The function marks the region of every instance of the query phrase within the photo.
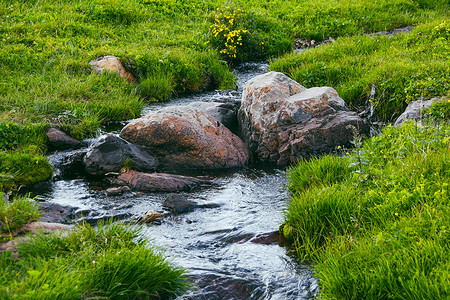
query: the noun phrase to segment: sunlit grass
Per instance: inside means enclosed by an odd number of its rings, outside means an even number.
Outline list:
[[[409,299],[444,299],[450,296],[448,281],[450,277],[448,252],[450,248],[449,231],[449,214],[450,150],[449,145],[450,127],[448,123],[422,125],[410,122],[401,128],[386,127],[381,135],[366,141],[362,147],[349,151],[349,155],[333,158],[328,156],[310,163],[303,162],[289,171],[289,187],[294,193],[286,214],[286,223],[283,231],[290,234],[299,258],[317,261],[315,268],[320,281],[321,295],[326,299],[346,298]],[[344,165],[349,165],[348,169],[338,173],[339,177],[329,175]],[[319,168],[330,163],[334,165],[325,173]]]

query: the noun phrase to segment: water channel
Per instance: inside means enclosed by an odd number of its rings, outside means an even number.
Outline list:
[[[288,196],[285,187],[286,182],[284,170],[250,167],[244,169],[217,174],[207,173],[202,176],[213,180],[214,185],[183,194],[188,198],[201,204],[215,204],[208,208],[198,208],[193,211],[179,215],[171,215],[163,219],[160,225],[145,226],[143,233],[157,248],[162,249],[171,262],[186,269],[188,275],[196,285],[194,289],[178,299],[309,299],[315,296],[318,290],[317,279],[313,277],[311,267],[297,262],[294,256],[289,255],[286,249],[277,243],[257,242],[262,235],[276,231],[283,220],[283,211],[286,207]],[[110,197],[105,194],[103,185],[78,178],[76,179],[56,179],[47,187],[37,192],[37,200],[77,207],[77,216],[93,220],[104,219],[111,217],[127,220],[143,215],[149,210],[164,211],[162,204],[166,195],[161,193],[132,193],[121,196]],[[266,71],[269,65],[262,63],[248,63],[235,70],[239,89],[235,91],[217,91],[150,105],[143,110],[143,115],[169,105],[183,105],[195,101],[234,101],[240,99],[243,84],[249,79]],[[68,152],[51,155],[50,159],[56,166]]]

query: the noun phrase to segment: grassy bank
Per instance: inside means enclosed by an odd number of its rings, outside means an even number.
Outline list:
[[[450,260],[448,255],[450,248],[449,190],[450,174],[450,126],[448,122],[440,125],[418,125],[411,122],[400,128],[386,127],[381,135],[364,142],[355,141],[356,149],[336,149],[342,155],[330,155],[308,161],[303,161],[288,171],[291,201],[285,215],[286,221],[282,231],[292,242],[298,256],[302,259],[315,261],[315,269],[320,282],[320,295],[325,299],[447,299],[450,295]],[[446,111],[450,106],[450,100],[446,100]]]
[[[229,67],[241,61],[273,58],[290,51],[295,38],[312,38],[320,40],[329,36],[338,37],[391,29],[403,26],[420,24],[448,14],[448,4],[446,0],[424,1],[397,0],[391,1],[342,1],[330,0],[312,1],[214,1],[132,0],[12,1],[0,0],[0,122],[12,122],[26,127],[35,126],[40,128],[59,127],[77,139],[94,135],[104,122],[130,119],[138,116],[143,106],[148,102],[209,89],[234,87],[234,79]],[[137,80],[135,84],[124,81],[112,74],[97,75],[92,72],[89,61],[105,55],[114,55],[120,58],[126,68]],[[48,164],[42,167],[38,176],[27,174],[22,167],[13,168],[0,164],[0,173],[7,188],[44,180],[49,177]],[[28,147],[0,147],[3,157],[25,157],[30,161],[41,161],[46,148],[45,131],[36,130],[40,137]]]
[[[129,228],[122,225],[101,225],[94,229],[86,224],[81,224],[77,229],[66,234],[38,234],[19,246],[17,257],[12,257],[10,252],[5,252],[0,255],[0,299],[168,299],[186,290],[187,284],[182,270],[172,266],[164,259],[160,253],[146,245],[145,241],[139,239],[138,229]]]
[[[342,38],[331,44],[308,50],[300,54],[290,54],[279,59],[271,64],[271,69],[287,73],[295,80],[307,87],[320,86],[331,86],[335,88],[343,99],[354,108],[366,105],[370,98],[379,117],[383,121],[392,121],[402,113],[410,100],[425,99],[450,94],[450,22],[445,19],[438,19],[428,23],[420,25],[408,34],[401,34],[393,36],[386,35],[358,36]]]

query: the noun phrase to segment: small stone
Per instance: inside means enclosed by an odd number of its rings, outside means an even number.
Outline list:
[[[130,193],[131,191],[131,189],[127,186],[122,186],[120,187],[112,187],[107,189],[106,192],[107,196],[118,196],[123,194]]]
[[[58,150],[74,149],[79,148],[83,146],[83,143],[69,136],[65,133],[58,129],[54,128],[50,128],[47,133],[47,136],[50,148]]]
[[[149,210],[146,214],[142,219],[141,222],[146,223],[150,223],[158,219],[162,219],[163,218],[163,214],[157,212],[153,210]]]
[[[176,213],[179,213],[186,212],[193,209],[197,206],[197,203],[193,201],[188,200],[185,196],[178,194],[168,194],[163,204],[163,206],[167,208]]]
[[[100,74],[105,70],[110,71],[108,72],[118,73],[120,77],[125,79],[129,81],[130,82],[135,82],[136,80],[131,73],[127,72],[118,58],[114,56],[103,56],[89,62],[89,64],[91,64],[93,70],[98,74]]]

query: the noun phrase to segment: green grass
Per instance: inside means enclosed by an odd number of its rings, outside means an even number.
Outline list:
[[[316,261],[315,269],[320,282],[320,294],[325,299],[445,299],[450,297],[450,262],[448,254],[450,247],[449,193],[450,171],[450,127],[449,123],[418,125],[410,122],[400,128],[386,127],[381,135],[365,141],[363,145],[352,150],[346,150],[341,157],[328,156],[310,163],[304,161],[289,171],[289,189],[295,192],[286,212],[283,232],[293,241],[293,245],[299,258]],[[329,172],[324,173],[321,167],[332,164]],[[346,165],[350,167],[340,172],[335,172]],[[314,176],[322,176],[317,179],[309,180]]]
[[[18,197],[14,199],[9,203],[5,202],[2,194],[0,197],[0,242],[3,242],[12,238],[13,233],[14,234],[15,230],[25,225],[30,222],[38,220],[40,214],[38,210],[38,206],[36,202],[31,199],[27,197]]]
[[[295,80],[307,87],[320,86],[331,86],[335,88],[343,99],[353,107],[359,107],[365,105],[369,99],[372,101],[380,119],[384,121],[392,121],[404,111],[409,101],[428,98],[450,94],[450,66],[448,62],[450,57],[450,23],[444,19],[439,19],[419,26],[410,33],[393,36],[357,36],[339,39],[334,43],[317,48],[308,50],[300,54],[290,54],[271,63],[271,70],[281,71],[287,73]],[[375,87],[375,97],[370,99],[370,93]]]
[[[147,245],[145,241],[139,238],[139,228],[133,228],[118,224],[99,225],[96,229],[86,224],[80,224],[77,229],[66,234],[37,234],[28,241],[20,245],[17,258],[13,259],[8,252],[2,253],[0,261],[0,291],[1,299],[145,299],[168,299],[185,291],[187,287],[187,282],[183,276],[184,271],[168,263],[161,253]]]

